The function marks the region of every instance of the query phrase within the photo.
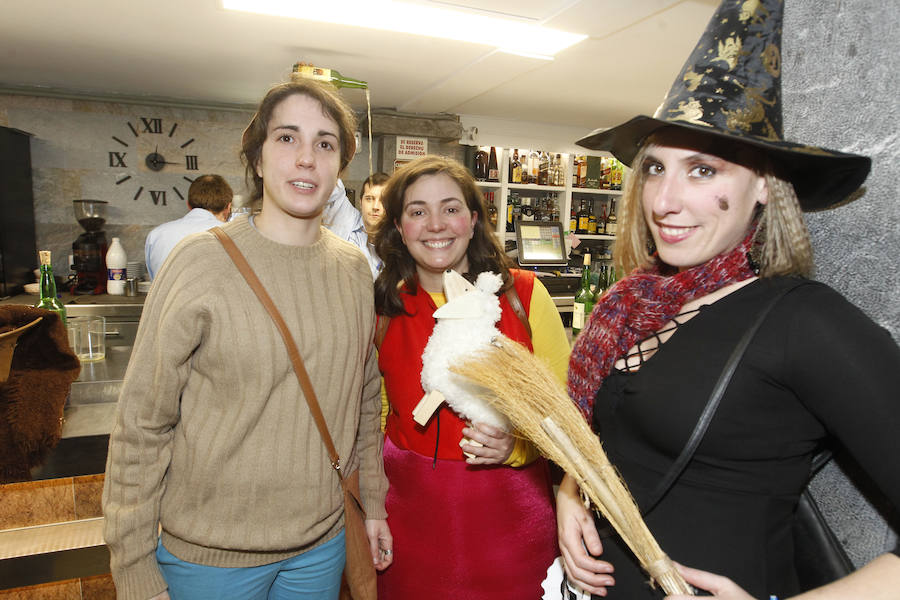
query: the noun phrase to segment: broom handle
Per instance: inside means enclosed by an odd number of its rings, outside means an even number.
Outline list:
[[[549,416],[541,420],[541,427],[554,443],[575,466],[579,474],[581,474],[587,484],[593,488],[601,500],[604,511],[604,515],[614,526],[617,531],[624,537],[626,519],[608,486],[593,467],[575,447],[571,440],[563,431]]]

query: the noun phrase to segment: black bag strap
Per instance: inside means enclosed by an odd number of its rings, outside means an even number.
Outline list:
[[[650,500],[641,511],[644,516],[651,512],[665,496],[691,460],[704,436],[737,367],[752,339],[772,309],[786,294],[807,282],[803,279],[783,289],[770,299],[759,312],[756,318],[740,339],[731,354],[716,383],[691,435],[678,457],[650,495]]]

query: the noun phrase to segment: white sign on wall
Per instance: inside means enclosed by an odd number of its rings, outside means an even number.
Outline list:
[[[428,142],[427,138],[417,137],[397,136],[396,145],[396,158],[399,160],[409,160],[427,155],[428,149]]]

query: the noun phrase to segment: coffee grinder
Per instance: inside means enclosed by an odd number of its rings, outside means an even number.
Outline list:
[[[74,273],[70,290],[74,294],[98,294],[105,293],[107,277],[105,259],[107,243],[103,229],[107,201],[83,199],[73,201],[75,215],[78,222],[86,230],[72,243],[73,253],[73,262],[72,269]]]

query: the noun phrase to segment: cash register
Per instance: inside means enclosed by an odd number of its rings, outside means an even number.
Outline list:
[[[565,234],[562,223],[557,221],[520,221],[515,221],[515,227],[518,265],[524,269],[534,270],[552,297],[573,296],[580,283],[580,274],[566,272],[569,260],[565,240]]]

